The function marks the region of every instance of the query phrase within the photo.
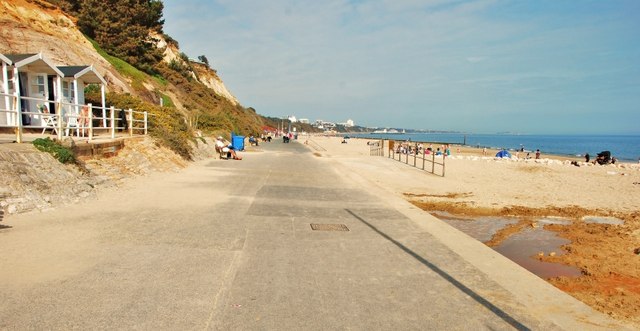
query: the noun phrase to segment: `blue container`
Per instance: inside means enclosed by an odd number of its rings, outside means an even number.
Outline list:
[[[232,135],[232,146],[233,146],[235,150],[240,151],[244,150],[244,141],[245,137],[243,136]]]

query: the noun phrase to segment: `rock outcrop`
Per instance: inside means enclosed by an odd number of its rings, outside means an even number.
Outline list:
[[[61,164],[49,154],[37,150],[32,144],[0,144],[0,210],[9,214],[41,211],[76,202],[96,195],[99,190],[120,185],[129,178],[147,175],[154,172],[178,171],[188,166],[188,162],[168,149],[160,146],[150,137],[126,139],[124,148],[113,157],[90,159],[81,162],[81,166]],[[194,159],[198,160],[216,155],[214,142],[207,138],[206,143],[201,141],[194,149]]]
[[[206,64],[190,60],[188,64],[193,68],[192,77],[214,91],[217,94],[225,98],[234,105],[238,105],[239,103],[236,97],[229,91],[215,71]],[[183,65],[188,66],[184,59],[180,55],[180,51],[174,44],[167,42],[162,35],[155,33],[150,36],[156,43],[156,47],[163,50],[163,61],[170,63],[173,61],[181,62]]]

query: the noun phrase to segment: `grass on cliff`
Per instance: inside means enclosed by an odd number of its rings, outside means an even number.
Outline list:
[[[131,84],[133,88],[137,90],[141,88],[144,88],[143,83],[147,80],[147,75],[141,71],[137,69],[125,61],[109,54],[101,48],[99,44],[94,40],[90,38],[85,36],[91,43],[97,52],[112,65],[121,74],[132,79]]]
[[[187,124],[183,115],[176,108],[168,107],[161,107],[144,101],[137,97],[127,94],[107,93],[106,98],[107,103],[119,109],[133,109],[138,112],[148,112],[148,124],[149,134],[157,139],[165,146],[187,160],[191,160],[193,149],[189,142],[194,142],[194,135],[193,131]],[[100,93],[92,92],[85,95],[87,102],[94,102],[98,103],[100,99]]]

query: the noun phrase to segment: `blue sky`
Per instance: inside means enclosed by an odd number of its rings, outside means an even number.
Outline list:
[[[231,91],[245,107],[254,107],[260,114],[279,117],[289,115],[303,118],[342,122],[352,118],[357,125],[490,133],[501,132],[570,134],[587,133],[640,134],[640,1],[537,0],[533,1],[482,0],[473,1],[439,0],[342,0],[308,1],[277,0],[261,1],[233,0],[164,0],[164,31],[179,42],[182,51],[193,58],[204,54]]]

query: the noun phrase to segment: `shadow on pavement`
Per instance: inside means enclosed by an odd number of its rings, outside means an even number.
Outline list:
[[[405,246],[379,230],[374,226],[348,209],[345,209],[347,212],[377,233],[397,246],[405,252],[435,272],[443,278],[479,303],[499,317],[507,323],[518,330],[530,330],[530,329],[516,320],[508,314],[463,284],[458,281],[450,275]]]

